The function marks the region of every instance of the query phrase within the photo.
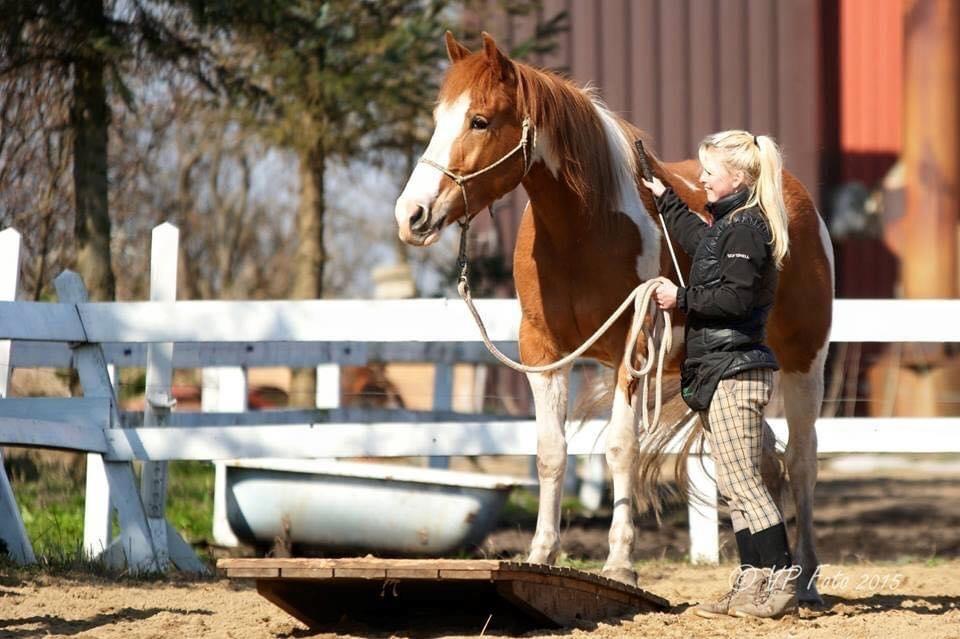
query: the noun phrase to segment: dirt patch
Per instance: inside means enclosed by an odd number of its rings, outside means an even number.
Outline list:
[[[803,609],[798,617],[776,621],[705,620],[695,616],[689,608],[694,603],[718,594],[726,582],[733,565],[706,568],[671,562],[655,562],[639,565],[645,587],[671,600],[675,607],[670,613],[648,614],[575,629],[529,633],[526,637],[577,636],[596,638],[631,637],[735,637],[747,632],[756,637],[873,638],[921,636],[926,639],[958,637],[960,627],[960,562],[944,562],[937,565],[884,563],[846,565],[825,569],[823,587],[826,605],[820,610]],[[164,637],[202,637],[244,639],[339,636],[331,633],[315,634],[258,595],[250,582],[231,583],[224,580],[209,582],[121,583],[92,579],[39,578],[15,579],[7,576],[0,583],[0,637],[61,637],[146,639]],[[344,636],[359,637],[408,636],[368,632],[355,626]],[[432,636],[478,637],[486,619],[477,619],[476,630],[466,634],[441,634]]]
[[[822,609],[803,609],[798,618],[764,622],[730,619],[704,620],[695,616],[688,607],[722,592],[734,567],[729,561],[718,567],[693,567],[682,561],[688,550],[685,507],[668,512],[660,528],[651,517],[641,519],[636,552],[642,587],[673,602],[671,613],[649,614],[571,630],[534,632],[528,637],[573,636],[608,639],[616,637],[742,637],[745,631],[756,637],[868,638],[889,639],[893,637],[960,638],[960,483],[955,475],[900,471],[864,476],[825,469],[817,491],[817,532],[824,569],[820,587],[826,602]],[[257,594],[252,582],[204,581],[144,582],[95,578],[23,577],[26,572],[0,573],[0,638],[42,637],[122,638],[201,637],[244,639],[339,636],[327,633],[315,634]],[[602,560],[607,550],[607,516],[567,520],[562,540],[565,553],[572,558]],[[517,556],[525,552],[533,527],[522,522],[495,532],[485,543],[480,556]],[[348,626],[345,637],[386,637],[391,635]],[[486,617],[476,620],[475,629],[433,636],[477,637]],[[721,553],[731,559],[732,539],[725,528]]]
[[[835,471],[825,464],[816,491],[815,525],[821,562],[831,563],[907,559],[960,559],[960,473],[940,472],[935,475],[919,470],[902,469],[866,474]],[[651,514],[638,520],[635,557],[642,559],[662,559],[683,560],[689,553],[687,505],[677,503],[664,512],[660,526]],[[595,517],[565,517],[561,541],[563,552],[571,558],[601,560],[607,556],[609,513],[600,513]],[[480,553],[485,556],[506,557],[522,555],[532,540],[532,521],[514,527],[497,529],[484,542]],[[735,561],[736,549],[728,518],[721,508],[721,560]],[[784,502],[792,536],[793,514],[791,500],[788,496]]]

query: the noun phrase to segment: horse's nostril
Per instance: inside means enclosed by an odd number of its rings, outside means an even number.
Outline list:
[[[427,225],[429,221],[428,213],[426,207],[417,204],[409,220],[409,225],[412,230],[419,230],[419,228]]]
[[[411,216],[409,221],[411,226],[416,225],[419,220],[423,218],[425,211],[422,206],[417,205],[415,211]]]

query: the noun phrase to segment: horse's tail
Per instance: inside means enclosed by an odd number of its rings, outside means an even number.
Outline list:
[[[693,426],[686,435],[674,463],[675,486],[660,486],[670,443],[680,435],[690,419],[691,413],[680,395],[680,375],[666,373],[662,383],[663,397],[667,398],[662,407],[659,425],[653,433],[639,433],[637,476],[634,493],[634,499],[638,515],[651,507],[658,521],[665,502],[686,499],[689,493],[687,459],[693,450],[702,450],[703,430],[699,419],[695,419]],[[611,371],[609,375],[600,375],[581,387],[570,415],[573,429],[581,428],[587,420],[598,417],[609,410],[616,387],[616,375]],[[603,444],[597,442],[598,449]]]
[[[615,380],[612,371],[605,369],[601,369],[601,374],[594,375],[579,387],[569,419],[575,432],[582,428],[588,420],[606,415],[612,403],[615,390]],[[602,444],[598,441],[594,443],[594,449],[603,450]],[[606,431],[606,425],[598,434],[598,438]]]
[[[663,378],[663,395],[669,398],[663,406],[659,425],[651,432],[640,434],[638,468],[635,497],[639,513],[651,507],[659,523],[664,503],[688,499],[690,495],[687,467],[687,459],[693,450],[703,451],[704,432],[699,419],[690,420],[691,412],[679,394],[680,382],[678,375]],[[661,485],[663,470],[668,467],[667,460],[672,443],[679,437],[683,437],[673,463],[674,483]],[[684,431],[689,423],[690,427],[684,436]]]

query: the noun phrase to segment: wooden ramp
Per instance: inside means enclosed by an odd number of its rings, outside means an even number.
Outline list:
[[[220,559],[217,566],[231,579],[253,578],[261,595],[313,629],[359,624],[385,629],[444,628],[520,632],[534,628],[574,626],[646,612],[664,611],[670,608],[669,602],[648,592],[583,571],[534,564],[489,560],[414,560],[365,558],[357,559]]]

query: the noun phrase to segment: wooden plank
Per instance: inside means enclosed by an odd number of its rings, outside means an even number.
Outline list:
[[[373,567],[419,569],[468,569],[472,567],[485,570],[496,570],[504,563],[496,560],[424,559],[388,559],[372,557],[362,557],[360,558],[223,558],[218,560],[217,567],[222,568],[269,566],[281,569],[293,567],[300,568],[368,568]]]
[[[451,308],[440,314],[437,332],[394,322],[385,323],[373,334],[335,330],[326,333],[315,326],[340,321],[352,327],[364,316],[382,317],[428,315],[444,307],[430,300],[341,301],[355,303],[352,307],[325,306],[342,300],[286,303],[275,302],[234,302],[116,303],[96,305],[97,336],[110,344],[111,362],[124,366],[144,366],[146,349],[144,344],[116,344],[121,339],[132,342],[180,341],[174,351],[174,367],[199,367],[223,364],[254,365],[303,363],[311,366],[327,357],[329,361],[436,361],[437,357],[457,361],[488,360],[472,317]],[[830,340],[853,342],[960,342],[960,324],[952,319],[960,315],[960,299],[900,300],[836,299]],[[13,338],[13,365],[69,365],[72,360],[68,349],[53,346],[50,340],[83,341],[83,335],[71,328],[57,331],[50,326],[70,322],[76,311],[64,303],[0,302],[0,338]],[[501,326],[502,335],[492,335],[500,348],[515,349],[520,310],[516,300],[477,300],[486,323]],[[281,312],[290,312],[291,327],[266,329],[264,316],[284,325]],[[217,312],[235,313],[237,322],[218,330]],[[151,325],[141,330],[126,324],[146,316],[151,318]],[[328,343],[332,341],[342,341],[340,350]],[[883,322],[872,321],[877,317],[885,317]],[[394,308],[381,306],[390,301]],[[208,327],[194,325],[205,321]],[[444,300],[452,305],[458,300]],[[41,342],[31,347],[29,341]]]
[[[156,553],[131,464],[127,462],[107,462],[100,466],[88,463],[87,490],[85,497],[85,548],[94,548],[98,546],[105,549],[106,562],[114,567],[125,568],[134,573],[160,569]],[[117,430],[108,426],[119,423],[116,399],[102,351],[97,344],[85,342],[76,348],[76,366],[85,397],[99,397],[107,399],[111,407],[109,421],[103,425],[106,431]],[[80,276],[70,271],[64,271],[54,281],[58,297],[69,303],[84,303],[87,299],[87,293]],[[109,516],[111,507],[117,511],[120,528],[120,535],[110,542],[110,520],[103,521],[104,512]],[[96,533],[96,538],[87,535],[86,529],[88,522]]]
[[[190,411],[176,412],[169,415],[167,426],[181,428],[189,427],[242,426],[347,424],[370,423],[414,423],[418,424],[476,422],[480,419],[487,421],[483,415],[448,411],[420,411],[397,409],[355,408],[323,409],[305,409],[235,412],[200,412]],[[123,428],[138,428],[143,426],[142,412],[125,412],[121,414]],[[496,421],[504,423],[530,421],[526,418],[508,416],[498,417]],[[12,416],[28,415],[38,419],[26,409]],[[47,414],[51,415],[51,421],[77,421],[54,419],[54,410],[48,410]],[[45,400],[29,400],[40,403]],[[1,412],[4,404],[0,404]]]
[[[519,605],[539,613],[558,626],[571,626],[584,621],[596,621],[634,614],[635,608],[628,603],[569,589],[550,583],[535,583],[527,581],[498,582],[497,588],[501,595]]]
[[[432,424],[343,424],[144,429],[106,429],[105,434],[109,460],[219,460],[266,457],[301,459],[332,457],[399,457],[425,455],[532,455],[536,453],[535,430],[532,420],[501,423],[496,422]],[[820,418],[817,424],[819,453],[960,453],[960,418]],[[568,453],[578,455],[604,454],[597,441],[606,423],[595,419],[577,433],[568,434]],[[784,418],[768,419],[780,441],[787,442],[787,428]],[[678,437],[666,447],[669,454],[678,453]]]
[[[384,342],[374,343],[344,341],[340,342],[241,342],[221,343],[203,342],[174,344],[173,368],[202,368],[214,366],[271,366],[310,367],[318,364],[333,363],[344,365],[358,365],[370,362],[407,362],[498,363],[482,342]],[[58,342],[34,342],[12,341],[11,365],[15,367],[72,367],[73,353],[66,344]],[[129,343],[106,343],[101,345],[107,362],[124,367],[145,367],[147,344]],[[519,358],[517,341],[500,341],[495,343],[498,349],[513,359]]]
[[[478,330],[466,306],[460,299],[423,299],[411,304],[411,300],[332,300],[239,302],[231,301],[126,302],[77,304],[77,310],[82,318],[87,338],[93,342],[277,342],[322,341],[401,342],[405,341],[434,342],[478,341]],[[474,300],[493,341],[514,341],[518,339],[520,313],[517,301],[510,299]],[[0,338],[43,340],[65,339],[39,328],[36,334],[25,335],[22,327],[5,333],[10,322],[4,313],[4,303],[0,303]],[[64,325],[63,332],[68,333],[66,324],[69,313],[56,316]],[[83,333],[71,333],[70,341],[84,340]],[[422,317],[432,317],[429,323],[422,322]]]
[[[690,36],[689,40],[690,52],[689,72],[690,76],[690,99],[689,114],[691,119],[687,125],[692,133],[689,154],[694,156],[699,140],[707,134],[722,129],[719,123],[720,107],[718,101],[720,94],[720,78],[718,53],[729,44],[719,41],[721,36],[718,24],[718,8],[716,2],[702,0],[695,3],[689,17]]]
[[[70,398],[42,397],[31,397],[27,398],[5,398],[0,404],[0,421],[12,418],[64,424],[68,423],[98,429],[111,424],[111,406],[109,398],[74,397]]]
[[[749,0],[748,12],[749,20],[742,26],[746,31],[745,36],[748,48],[747,67],[737,71],[745,75],[750,89],[746,95],[749,106],[749,121],[746,127],[756,134],[767,134],[779,137],[779,133],[784,130],[780,125],[778,103],[781,96],[778,68],[778,60],[785,52],[788,57],[793,57],[790,52],[782,51],[777,22],[778,7],[786,3],[778,1],[762,0]],[[793,84],[791,76],[785,76],[786,84]],[[809,36],[809,31],[802,30],[805,38]]]
[[[436,568],[386,568],[386,577],[389,579],[440,579],[440,570]]]
[[[334,578],[347,579],[386,579],[386,568],[361,568],[335,567],[333,571]]]
[[[9,445],[104,453],[108,448],[102,427],[81,424],[45,421],[34,419],[3,417],[0,420],[0,444]],[[11,400],[3,400],[1,404]]]
[[[659,4],[659,27],[662,35],[659,40],[659,63],[663,81],[659,88],[660,108],[662,127],[659,143],[662,157],[671,160],[690,157],[694,150],[689,129],[690,92],[689,17],[690,11],[688,0],[667,1]]]
[[[228,569],[227,574],[228,578],[279,578],[280,572],[279,568],[267,567],[251,567],[249,568],[236,568]]]
[[[334,574],[333,568],[310,567],[284,567],[280,569],[280,578],[303,579],[326,579],[333,578]]]
[[[821,70],[819,34],[820,2],[806,1],[777,2],[777,45],[780,52],[776,73],[779,78],[788,80],[780,82],[778,88],[778,141],[784,151],[787,167],[808,189],[815,202],[819,200],[819,180],[820,132],[819,120],[821,91],[804,89],[818,84]],[[884,322],[869,322],[887,324],[890,320],[884,317]],[[759,87],[750,93],[760,93]]]
[[[670,608],[667,601],[636,588],[615,583],[598,576],[573,569],[493,560],[436,560],[384,559],[365,557],[337,559],[222,559],[217,564],[230,578],[255,577],[260,594],[312,628],[326,627],[333,629],[339,619],[346,618],[354,622],[375,624],[378,628],[399,630],[401,626],[390,626],[391,620],[403,624],[412,620],[433,622],[442,615],[445,622],[462,622],[472,627],[490,611],[500,619],[511,618],[525,628],[569,625]]]
[[[4,466],[2,453],[0,453],[0,538],[4,543],[10,558],[20,564],[36,564],[36,557],[25,528],[15,496]],[[8,228],[0,232],[0,300],[15,300],[19,281],[21,237],[19,232],[12,228]],[[0,343],[0,400],[0,407],[9,401],[8,396],[10,377],[13,369],[10,364],[11,342],[3,339]],[[0,422],[0,431],[6,430],[8,426]]]
[[[0,338],[13,340],[36,341],[58,341],[81,342],[86,339],[76,308],[73,304],[65,304],[41,302],[24,302],[0,301]]]
[[[719,0],[718,15],[718,28],[721,45],[716,51],[715,72],[718,76],[718,85],[719,91],[716,97],[716,107],[719,113],[719,129],[749,128],[749,75],[750,55],[747,45],[748,19],[747,0]],[[757,52],[756,55],[766,55],[766,52]],[[709,133],[704,130],[701,134]]]
[[[486,580],[492,579],[495,572],[490,570],[479,570],[475,569],[461,570],[441,569],[438,576],[442,579],[456,580],[461,579]]]
[[[631,35],[630,46],[630,96],[631,112],[628,119],[650,135],[652,144],[646,147],[661,158],[662,120],[659,96],[661,83],[660,50],[660,41],[661,34],[659,30],[658,0],[635,0],[629,5],[630,15],[629,31]]]
[[[147,427],[164,427],[174,403],[172,388],[173,367],[172,363],[174,344],[170,342],[148,343],[143,424]],[[166,570],[170,557],[165,513],[168,478],[167,462],[145,462],[141,469],[140,492],[160,570]],[[151,238],[150,301],[172,302],[176,300],[179,230],[171,224],[166,222],[154,227]],[[200,566],[199,562],[192,562],[189,567],[195,569]],[[173,535],[180,536],[175,530]]]
[[[369,456],[392,457],[415,455],[536,454],[536,431],[531,420],[515,422],[501,422],[417,424],[314,424],[194,428],[138,428],[108,429],[105,433],[109,448],[108,458],[112,460],[169,460],[180,459],[217,460],[264,457],[309,458]],[[600,419],[570,436],[570,454],[602,454],[602,440],[598,437],[605,425]]]

